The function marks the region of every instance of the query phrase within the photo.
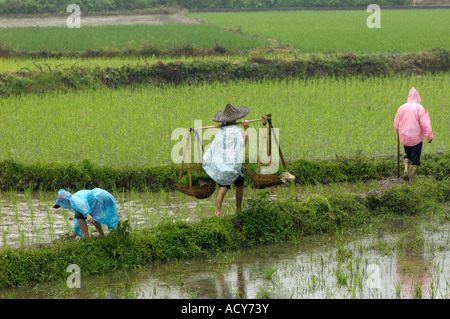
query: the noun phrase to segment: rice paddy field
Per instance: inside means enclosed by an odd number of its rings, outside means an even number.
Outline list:
[[[433,76],[376,78],[366,79],[351,78],[342,80],[332,79],[299,80],[227,83],[217,83],[194,86],[141,87],[136,89],[98,90],[60,94],[34,95],[0,100],[0,116],[3,120],[0,126],[3,146],[0,155],[0,159],[13,158],[24,163],[37,163],[58,161],[71,162],[88,159],[96,163],[110,166],[123,165],[165,164],[172,162],[172,149],[184,136],[171,134],[176,129],[193,127],[196,121],[208,125],[214,125],[210,118],[225,104],[244,105],[250,108],[249,119],[259,118],[271,112],[274,125],[278,129],[283,152],[288,160],[360,155],[369,156],[393,155],[396,151],[396,137],[393,127],[393,119],[399,106],[405,103],[410,87],[415,86],[420,92],[423,103],[431,114],[433,129],[437,133],[433,143],[424,147],[424,152],[436,153],[448,150],[450,143],[448,92],[445,88],[450,86],[449,74],[445,73]],[[214,136],[205,131],[204,142],[206,147]],[[257,132],[262,124],[250,124]]]
[[[380,15],[381,21],[380,28],[367,28],[366,23],[370,13],[363,11],[302,11],[280,12],[245,12],[229,14],[225,13],[194,13],[189,16],[201,18],[212,24],[235,29],[247,34],[255,34],[267,39],[272,39],[279,43],[285,43],[302,52],[323,52],[336,51],[398,53],[443,48],[448,49],[450,45],[450,26],[448,22],[450,18],[450,12],[446,10],[381,10]]]
[[[26,164],[79,163],[85,160],[106,167],[157,166],[174,162],[173,149],[183,141],[185,129],[214,124],[211,118],[227,104],[250,107],[249,120],[271,114],[286,161],[362,157],[366,158],[396,156],[397,142],[393,122],[397,109],[406,101],[409,90],[414,86],[420,93],[423,105],[430,114],[434,137],[432,144],[424,143],[422,154],[447,154],[450,147],[450,71],[417,73],[413,67],[409,74],[298,77],[229,81],[216,80],[202,83],[150,84],[109,88],[86,84],[85,89],[36,93],[25,92],[0,98],[0,161],[15,161]],[[181,259],[125,273],[83,276],[83,288],[75,291],[60,282],[0,289],[1,298],[321,298],[437,298],[448,299],[450,290],[448,200],[429,204],[428,199],[412,196],[406,203],[416,200],[424,215],[410,219],[406,210],[401,217],[383,209],[374,223],[364,224],[358,235],[347,239],[339,227],[333,232],[271,245],[254,245],[249,251],[223,252],[185,261]],[[363,11],[313,11],[188,13],[188,17],[203,22],[192,24],[83,26],[80,30],[52,26],[0,28],[0,84],[12,77],[27,82],[23,74],[61,74],[80,66],[87,74],[97,69],[184,62],[201,60],[212,65],[217,61],[254,63],[253,58],[293,59],[343,53],[397,55],[437,49],[450,50],[450,9],[434,10],[381,10],[381,29],[369,29],[365,23],[370,13]],[[58,191],[45,191],[38,188],[21,190],[5,189],[0,190],[0,254],[18,249],[31,250],[63,240],[72,229],[73,211],[50,209]],[[214,195],[207,200],[198,200],[180,193],[162,190],[158,192],[112,189],[122,220],[128,220],[133,231],[150,231],[161,222],[192,224],[214,218]],[[411,186],[396,178],[355,182],[273,187],[266,192],[275,201],[289,200],[310,202],[310,198],[343,198],[355,196],[372,199],[369,195],[397,186],[390,195],[437,193],[435,184],[445,187],[448,176],[441,176],[438,182],[419,171],[418,183]],[[372,289],[367,284],[373,265],[382,270],[381,288]],[[234,196],[229,193],[224,203],[224,218],[234,217]],[[261,191],[246,186],[245,199],[262,197]],[[201,132],[206,149],[215,136],[213,130]],[[261,123],[250,124],[251,139],[260,137]],[[184,55],[191,50],[217,50],[214,54]],[[135,50],[160,53],[127,54]],[[92,50],[96,54],[79,56]],[[62,56],[47,57],[48,52]]]
[[[0,38],[1,46],[15,49],[32,50],[44,50],[64,52],[88,49],[107,48],[123,49],[138,48],[145,46],[154,46],[162,49],[193,46],[199,48],[212,47],[217,44],[239,50],[245,50],[268,46],[268,41],[258,37],[247,37],[234,33],[226,31],[217,26],[192,24],[168,24],[166,25],[126,25],[88,26],[77,29],[70,29],[66,27],[27,27],[3,28]]]
[[[331,52],[359,52],[392,53],[423,51],[438,48],[450,49],[450,27],[448,23],[450,12],[446,10],[382,10],[381,15],[381,28],[367,28],[366,21],[370,14],[361,10],[353,11],[312,11],[211,13],[192,13],[188,16],[201,19],[207,22],[203,24],[131,25],[86,26],[78,29],[63,27],[25,27],[3,28],[0,37],[0,46],[12,49],[69,51],[100,48],[136,48],[144,45],[162,48],[186,46],[201,48],[218,45],[235,50],[288,46],[304,53]]]

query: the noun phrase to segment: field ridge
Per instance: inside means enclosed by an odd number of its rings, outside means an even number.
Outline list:
[[[152,65],[127,65],[116,68],[112,67],[96,68],[75,67],[59,70],[43,69],[36,71],[31,70],[0,74],[0,97],[35,93],[40,94],[53,91],[64,91],[82,89],[96,89],[102,87],[114,88],[147,84],[155,85],[170,84],[237,81],[246,79],[251,80],[324,77],[339,77],[358,76],[367,77],[390,76],[398,74],[415,75],[430,73],[446,72],[450,70],[450,50],[437,49],[431,51],[403,54],[363,54],[347,53],[328,55],[311,55],[307,57],[292,59],[272,59],[260,57],[254,57],[244,61],[183,61],[164,63],[160,61]],[[92,56],[96,53],[88,51]]]
[[[177,182],[180,168],[177,164],[129,166],[111,166],[94,164],[88,160],[84,160],[78,163],[64,163],[60,162],[48,163],[26,164],[13,160],[0,161],[0,190],[10,190],[21,191],[26,189],[57,190],[61,188],[68,189],[87,189],[98,187],[109,190],[118,190],[159,191],[160,189],[173,190]],[[395,177],[397,172],[397,163],[394,156],[372,157],[357,156],[350,158],[339,157],[329,160],[312,160],[300,159],[286,162],[286,167],[296,178],[296,183],[300,185],[314,184],[318,183],[325,184],[350,181],[362,181]],[[433,177],[438,180],[448,179],[450,175],[450,151],[438,154],[424,154],[418,174]],[[244,163],[243,168],[248,186],[252,185],[250,164]],[[183,174],[188,174],[185,166]]]

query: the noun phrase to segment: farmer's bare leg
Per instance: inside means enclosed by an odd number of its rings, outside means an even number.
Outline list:
[[[405,174],[407,174],[409,169],[409,163],[410,163],[409,159],[405,158],[404,161],[404,168],[405,166],[404,170]]]
[[[240,211],[243,198],[244,189],[244,185],[243,185],[236,187],[236,210],[237,212]]]
[[[404,173],[403,177],[406,178],[408,177],[409,164],[409,162],[410,164],[409,159],[405,158],[404,161]]]
[[[412,169],[410,179],[411,182],[418,168],[418,166],[416,165],[412,165]]]
[[[104,236],[104,234],[101,224],[97,221],[95,221],[94,224],[95,227],[100,235],[100,236]]]
[[[78,223],[81,230],[82,230],[83,236],[88,238],[89,237],[89,233],[87,224],[85,219],[79,218],[78,219],[77,218],[78,222]]]
[[[221,208],[226,192],[227,194],[228,188],[226,187],[221,187],[220,186],[219,191],[216,197],[215,210],[215,214],[216,216],[220,216],[221,212]]]

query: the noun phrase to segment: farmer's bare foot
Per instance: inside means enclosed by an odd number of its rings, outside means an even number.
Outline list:
[[[405,171],[402,177],[405,181],[406,181],[410,180],[409,175],[407,171]]]

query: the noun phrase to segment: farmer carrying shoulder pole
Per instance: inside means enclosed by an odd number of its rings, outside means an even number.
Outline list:
[[[81,190],[72,195],[71,193],[62,189],[58,191],[57,199],[52,207],[57,208],[61,207],[75,211],[74,223],[72,237],[79,236],[89,237],[89,234],[86,220],[95,227],[101,236],[105,236],[101,224],[107,225],[108,229],[115,229],[118,225],[118,216],[116,204],[114,197],[108,192],[99,188],[95,188],[91,190]]]
[[[230,187],[231,183],[234,183],[236,187],[236,207],[238,211],[242,203],[244,188],[244,175],[242,169],[242,165],[244,158],[244,148],[247,143],[249,122],[244,120],[242,123],[245,129],[244,138],[236,125],[231,125],[219,128],[218,132],[210,147],[203,157],[203,167],[206,173],[215,181],[219,184],[219,191],[216,197],[215,208],[215,215],[220,217],[222,203],[226,193]],[[224,110],[215,114],[212,120],[224,124],[235,123],[236,120],[245,116],[249,113],[249,109],[244,106],[239,106],[235,107],[229,104],[227,104]]]
[[[403,104],[397,111],[394,121],[395,130],[399,137],[399,141],[404,145],[405,155],[403,156],[405,165],[403,178],[412,181],[413,178],[420,164],[420,159],[422,147],[422,141],[425,136],[430,144],[433,139],[433,134],[430,122],[430,117],[428,113],[421,104],[421,98],[414,86],[410,91],[407,99],[407,103]],[[411,176],[408,178],[408,171],[410,163],[412,165]]]

